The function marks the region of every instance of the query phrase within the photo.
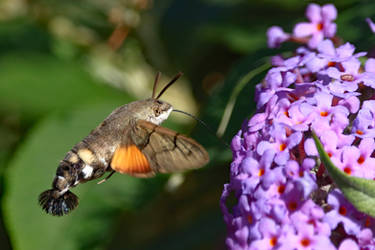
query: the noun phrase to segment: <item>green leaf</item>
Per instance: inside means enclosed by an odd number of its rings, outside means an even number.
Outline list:
[[[313,137],[320,156],[321,161],[323,162],[330,176],[338,187],[342,192],[348,201],[350,201],[358,210],[371,216],[375,218],[375,181],[356,177],[349,176],[334,165],[331,161],[329,156],[324,150],[323,146],[316,134],[313,132]]]
[[[81,106],[74,110],[53,113],[36,125],[22,145],[18,149],[13,160],[6,169],[5,175],[6,193],[3,201],[4,221],[10,236],[13,249],[52,249],[56,250],[81,249],[102,249],[110,241],[115,229],[115,224],[120,212],[134,210],[146,203],[150,198],[158,192],[165,178],[139,179],[123,175],[115,174],[110,180],[98,186],[95,181],[90,182],[80,185],[72,190],[80,199],[80,205],[71,214],[61,217],[54,217],[43,212],[39,206],[37,200],[39,193],[50,188],[59,161],[72,146],[84,137],[118,105],[116,101],[103,101],[93,105],[87,105]]]

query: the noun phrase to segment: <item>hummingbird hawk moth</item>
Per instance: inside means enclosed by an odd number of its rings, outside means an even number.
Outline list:
[[[168,87],[172,85],[183,73],[178,74],[168,83],[155,98],[156,88],[160,74],[159,72],[155,79],[152,97],[147,99],[129,103],[117,108],[85,138],[73,147],[59,164],[52,184],[52,188],[41,193],[39,197],[39,203],[44,211],[51,215],[60,216],[68,213],[78,205],[78,198],[70,189],[82,183],[102,177],[107,172],[111,172],[102,182],[107,180],[113,173],[117,172],[137,177],[151,177],[158,173],[170,173],[202,167],[209,161],[208,153],[201,145],[191,138],[187,137],[167,128],[159,126],[163,121],[167,119],[173,109],[172,105],[159,99]]]

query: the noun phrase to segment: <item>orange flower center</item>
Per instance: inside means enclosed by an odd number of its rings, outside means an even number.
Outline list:
[[[248,221],[251,225],[253,223],[253,219],[251,215],[248,215],[247,218]]]
[[[284,151],[286,149],[287,145],[283,143],[282,145],[281,143],[279,147],[280,151]]]
[[[358,164],[363,164],[365,160],[365,158],[361,155],[358,159],[358,161],[357,159]]]
[[[265,170],[263,168],[259,170],[258,175],[259,176],[263,176],[265,172]]]
[[[290,202],[288,205],[289,209],[292,211],[296,210],[297,208],[297,203],[293,201],[294,202]]]
[[[317,23],[317,27],[318,31],[322,30],[323,28],[323,23],[319,23],[318,25]]]
[[[284,193],[285,189],[285,186],[284,185],[280,185],[280,187],[279,185],[277,190],[279,194],[280,194]]]
[[[304,171],[302,170],[299,171],[299,176],[302,177],[304,176]]]
[[[344,215],[346,215],[347,211],[347,210],[345,206],[340,206],[339,209],[339,214]]]
[[[365,133],[363,131],[359,130],[358,130],[355,132],[359,135],[363,135]]]
[[[287,93],[288,100],[293,103],[294,102],[300,99],[299,98],[299,97],[293,93],[289,93],[288,95]]]
[[[344,170],[344,172],[348,174],[348,175],[352,175],[351,174],[352,171],[350,167],[345,167]]]
[[[365,223],[365,227],[370,227],[371,223],[371,221],[370,217],[366,217]]]
[[[275,246],[277,242],[277,238],[276,237],[272,237],[270,240],[270,246],[274,247]]]
[[[328,116],[328,112],[327,111],[324,111],[320,112],[320,114],[323,118],[324,117]]]
[[[301,243],[301,245],[305,247],[309,246],[311,242],[310,239],[306,238],[303,238],[300,243]]]
[[[311,219],[308,221],[308,224],[315,226],[316,224],[315,220]]]

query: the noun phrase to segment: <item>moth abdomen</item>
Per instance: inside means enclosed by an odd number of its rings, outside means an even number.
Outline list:
[[[100,159],[93,150],[89,148],[86,142],[75,145],[73,149],[68,152],[57,168],[55,177],[52,183],[52,189],[47,190],[40,194],[39,199],[39,203],[43,209],[43,210],[52,215],[61,216],[68,213],[78,205],[78,197],[69,190],[71,188],[87,181],[98,178],[104,174],[107,167],[104,163],[99,160]]]

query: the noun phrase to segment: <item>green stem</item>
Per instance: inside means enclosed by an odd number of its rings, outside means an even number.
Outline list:
[[[224,113],[221,120],[218,128],[216,133],[218,137],[222,137],[225,132],[231,117],[235,103],[239,94],[243,89],[249,81],[250,81],[257,75],[262,72],[266,70],[270,67],[270,63],[264,63],[264,64],[257,68],[249,72],[239,80],[232,92],[228,102],[225,108]]]

